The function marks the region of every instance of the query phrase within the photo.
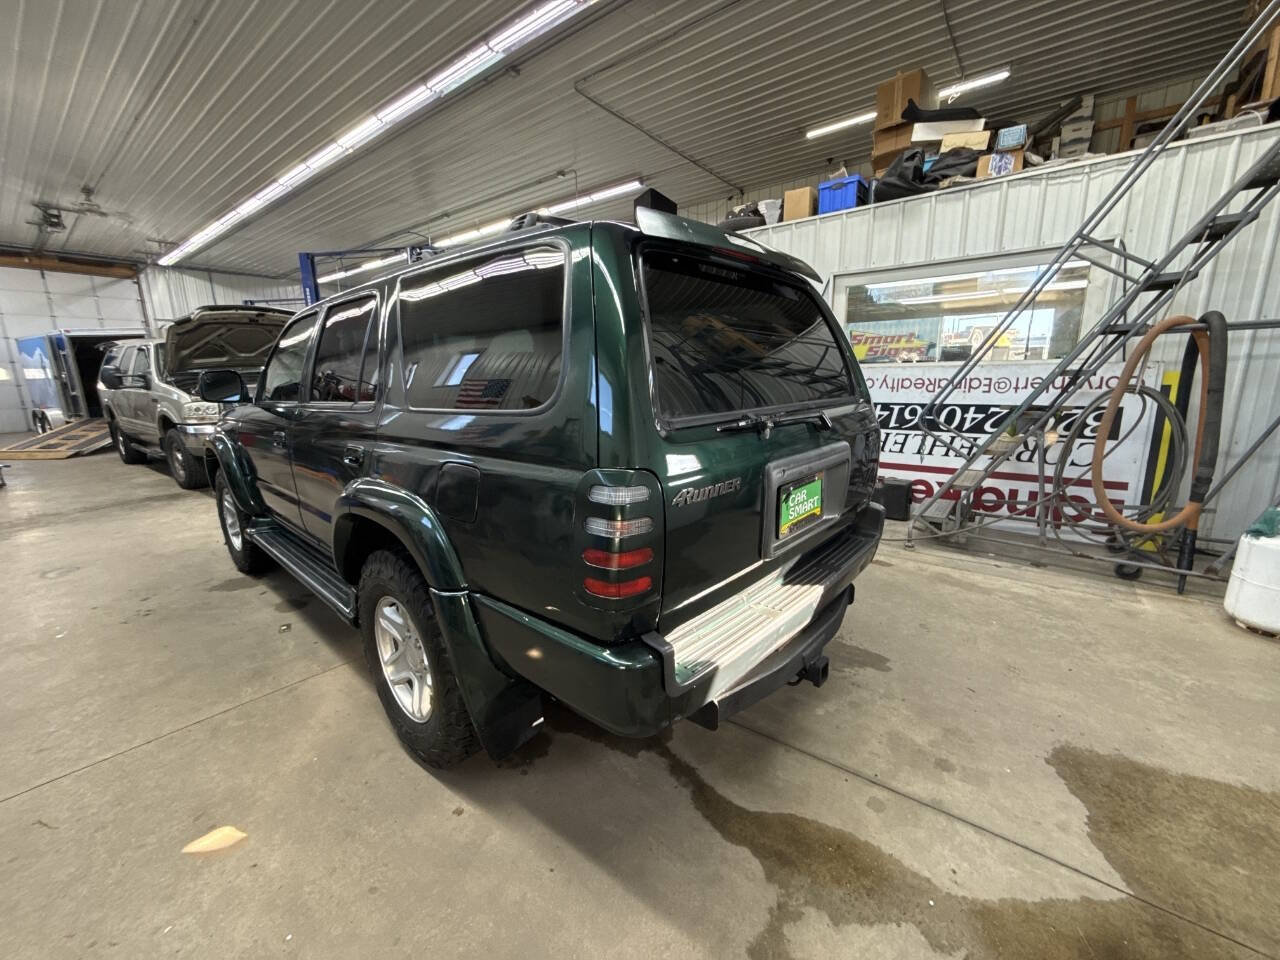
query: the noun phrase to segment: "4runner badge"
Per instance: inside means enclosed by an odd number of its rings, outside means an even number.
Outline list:
[[[682,490],[673,498],[672,505],[678,507],[739,491],[741,487],[741,477],[736,477],[729,480],[698,488],[690,487]]]

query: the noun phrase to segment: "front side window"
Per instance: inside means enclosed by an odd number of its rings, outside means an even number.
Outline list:
[[[138,347],[135,353],[130,371],[131,374],[136,375],[146,374],[150,372],[149,367],[149,348],[145,347]]]
[[[377,300],[371,296],[332,306],[327,313],[317,347],[313,370],[310,400],[321,402],[355,403],[374,401],[376,394],[377,336],[375,322]]]
[[[117,364],[119,372],[123,375],[128,375],[131,373],[133,361],[137,351],[137,347],[126,347],[121,352]]]
[[[300,399],[302,375],[309,343],[317,318],[316,312],[299,316],[284,329],[264,372],[260,396],[264,400],[283,402],[296,402]]]
[[[766,274],[674,253],[650,251],[643,255],[643,274],[657,411],[663,419],[678,419],[797,404],[817,404],[858,395],[832,327],[811,293]]]
[[[564,309],[565,255],[559,247],[540,246],[462,262],[404,280],[398,296],[408,402],[414,408],[473,410],[525,410],[541,406],[552,397],[560,376]]]

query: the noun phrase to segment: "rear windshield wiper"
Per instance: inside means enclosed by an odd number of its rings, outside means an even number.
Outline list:
[[[732,432],[753,429],[759,430],[766,440],[775,427],[787,424],[803,422],[815,422],[821,429],[828,430],[834,428],[825,410],[799,410],[789,414],[767,415],[748,415],[738,420],[717,425],[717,432]]]

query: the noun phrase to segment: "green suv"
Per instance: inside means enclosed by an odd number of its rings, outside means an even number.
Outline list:
[[[283,328],[251,397],[236,371],[206,371],[200,386],[203,400],[240,403],[217,426],[207,464],[228,551],[244,574],[278,562],[360,630],[379,696],[401,740],[427,764],[446,767],[482,747],[501,757],[533,734],[551,697],[614,734],[644,738],[685,717],[710,727],[787,682],[827,679],[825,648],[853,599],[853,580],[875,555],[884,512],[872,499],[879,449],[877,418],[852,352],[801,261],[704,224],[639,207],[634,224],[523,218],[497,238],[429,259],[306,308]]]

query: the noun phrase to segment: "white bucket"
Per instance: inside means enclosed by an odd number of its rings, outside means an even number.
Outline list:
[[[1254,537],[1245,535],[1241,538],[1224,599],[1224,609],[1239,623],[1267,633],[1280,634],[1280,537]]]

